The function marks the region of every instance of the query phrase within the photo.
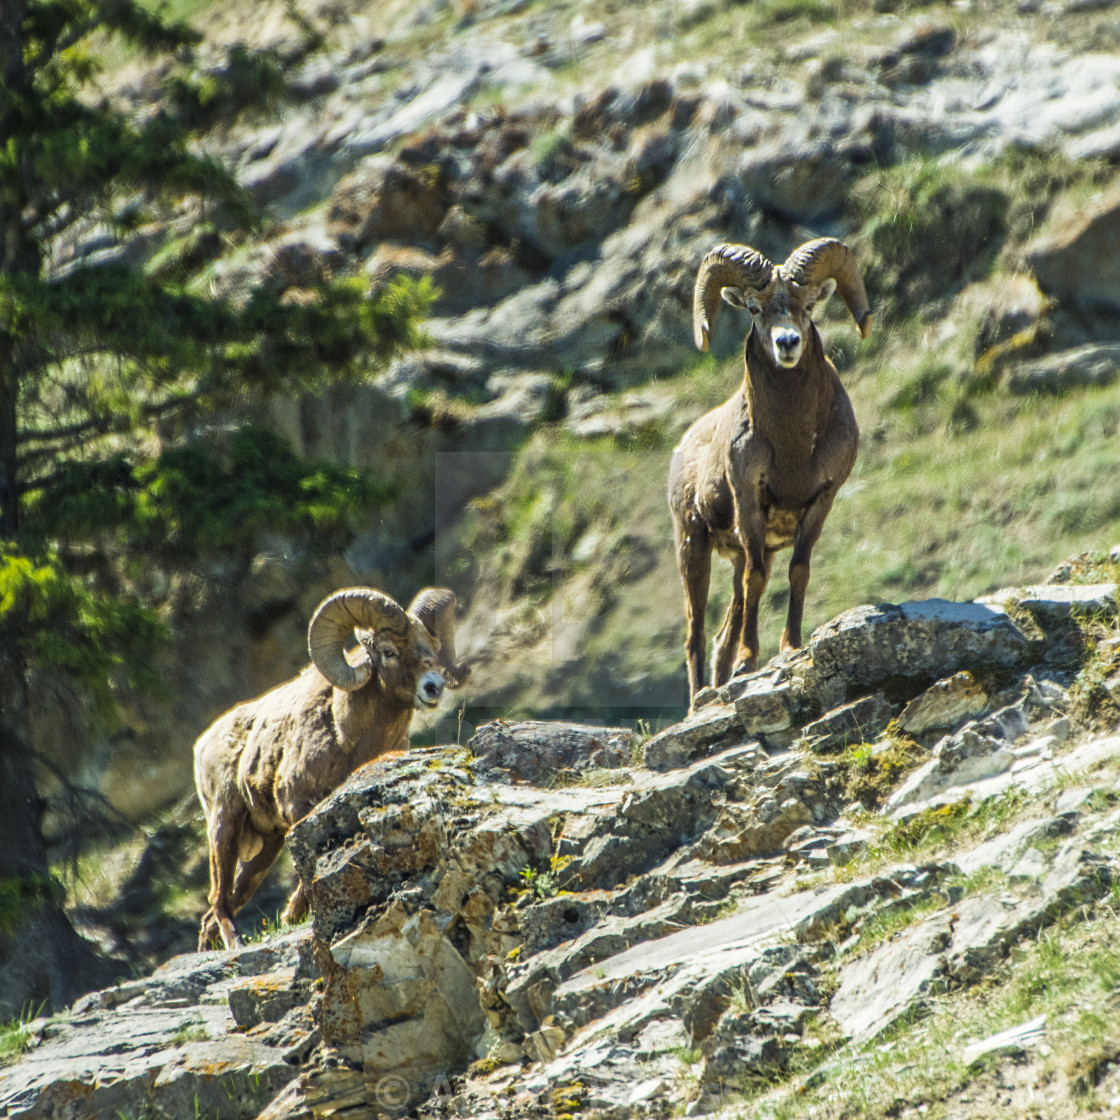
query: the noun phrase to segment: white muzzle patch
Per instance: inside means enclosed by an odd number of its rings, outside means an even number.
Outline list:
[[[435,671],[430,671],[422,675],[418,683],[416,695],[416,708],[432,708],[437,706],[441,698],[445,683],[443,676]]]
[[[773,327],[771,333],[772,349],[776,363],[786,368],[796,366],[800,358],[802,350],[802,335],[794,328],[789,326]]]

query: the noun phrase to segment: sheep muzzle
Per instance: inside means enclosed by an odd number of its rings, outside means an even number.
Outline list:
[[[420,708],[434,708],[438,705],[444,691],[445,679],[439,672],[429,671],[422,675],[417,686],[415,707]]]
[[[802,353],[803,341],[801,333],[795,327],[788,325],[772,327],[771,334],[771,340],[774,358],[777,364],[785,368],[794,368],[798,363]]]

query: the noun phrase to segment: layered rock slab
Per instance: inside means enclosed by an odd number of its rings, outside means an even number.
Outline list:
[[[251,1120],[296,1073],[300,1063],[319,1038],[307,1007],[309,984],[295,980],[308,936],[298,932],[270,940],[269,945],[175,957],[146,978],[86,996],[65,1015],[29,1024],[33,1047],[17,1066],[0,1071],[0,1112],[14,1120],[118,1120],[122,1116],[145,1116],[157,1120],[173,1120],[196,1115],[220,1115],[231,1120]]]

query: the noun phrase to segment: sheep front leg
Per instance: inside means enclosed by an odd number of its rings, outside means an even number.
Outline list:
[[[790,597],[786,624],[779,647],[783,651],[799,649],[802,643],[801,637],[804,603],[810,576],[810,559],[812,551],[820,536],[826,518],[831,509],[836,491],[830,487],[812,503],[796,530],[789,570]]]
[[[769,578],[773,554],[765,549],[766,525],[762,510],[754,503],[740,499],[737,503],[739,535],[746,559],[742,580],[743,598],[743,623],[735,675],[757,670],[759,651],[758,618],[760,603]]]

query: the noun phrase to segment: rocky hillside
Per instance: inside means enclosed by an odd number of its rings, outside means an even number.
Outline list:
[[[463,747],[418,748],[365,765],[293,830],[288,843],[312,903],[311,923],[236,950],[177,956],[148,976],[84,998],[66,1014],[6,1031],[0,1102],[18,1120],[370,1118],[389,1116],[529,1116],[956,1117],[1115,1115],[1120,1099],[1120,1040],[1114,1010],[1120,975],[1115,935],[1119,833],[1120,616],[1115,565],[1079,556],[1041,585],[1008,589],[974,602],[930,600],[852,609],[816,631],[807,647],[711,693],[693,717],[646,739],[625,728],[536,721],[488,723]]]
[[[237,236],[186,206],[169,225],[88,230],[55,248],[56,265],[124,259],[234,297],[260,278],[292,300],[326,274],[381,288],[403,273],[438,287],[427,347],[369,374],[368,384],[276,404],[262,417],[301,453],[363,468],[397,495],[333,545],[263,533],[252,548],[181,565],[87,555],[170,622],[166,697],[128,706],[124,728],[94,729],[72,697],[36,687],[36,747],[62,772],[97,791],[126,840],[107,852],[88,846],[67,870],[76,923],[139,974],[47,1021],[28,1015],[0,1031],[0,1102],[12,1117],[231,1120],[383,1115],[873,1117],[1116,1114],[1120,1107],[1115,934],[1120,640],[1112,543],[1120,537],[1116,380],[1120,371],[1120,8],[1110,1],[902,3],[895,0],[554,0],[396,0],[242,4],[176,0],[208,35],[197,61],[203,75],[234,42],[280,51],[290,94],[277,110],[226,120],[205,142],[254,194],[263,221]],[[692,349],[689,313],[696,262],[717,241],[746,241],[779,261],[800,242],[827,233],[854,247],[876,309],[875,334],[862,344],[836,305],[819,317],[863,430],[860,458],[815,551],[805,649],[715,693],[684,723],[683,615],[663,489],[669,454],[686,426],[735,386],[744,321],[723,314],[710,357]],[[260,936],[240,952],[173,955],[193,943],[206,874],[190,775],[190,742],[219,711],[284,679],[303,665],[306,620],[325,591],[365,582],[404,599],[431,582],[453,586],[465,604],[457,648],[476,664],[463,708],[420,730],[414,750],[363,769],[294,832],[283,876],[302,875],[314,899],[312,925]],[[104,89],[142,116],[163,96],[162,75],[118,57]],[[774,653],[786,591],[773,581],[762,658]],[[284,882],[271,882],[245,931],[282,904]],[[727,602],[726,572],[716,571],[712,618]],[[186,434],[220,441],[228,416]],[[185,433],[158,430],[150,445],[170,446]],[[1055,555],[1094,553],[1050,571]]]
[[[923,4],[774,0],[631,4],[586,0],[217,5],[179,4],[208,34],[201,72],[232,42],[278,49],[288,61],[290,98],[275,112],[225,122],[207,141],[261,204],[263,224],[252,236],[233,236],[194,210],[133,233],[98,228],[57,249],[58,263],[126,258],[229,294],[262,277],[291,298],[326,273],[383,286],[403,272],[438,286],[427,348],[371,373],[368,385],[276,405],[268,418],[300,451],[365,468],[399,494],[326,558],[301,541],[263,536],[252,554],[216,557],[182,571],[128,570],[127,586],[163,611],[177,636],[166,665],[172,703],[137,705],[112,741],[72,733],[84,721],[49,697],[38,712],[38,748],[134,819],[190,790],[189,743],[216,713],[298,670],[306,621],[323,591],[366,582],[406,599],[428,581],[453,585],[467,606],[460,646],[477,661],[466,710],[449,714],[427,741],[464,741],[485,718],[551,714],[658,726],[683,714],[682,611],[662,487],[670,450],[688,423],[733,387],[744,324],[729,313],[720,320],[712,358],[699,361],[690,341],[689,300],[697,260],[719,240],[747,241],[779,260],[809,236],[837,234],[855,248],[877,311],[875,337],[861,345],[837,306],[822,314],[827,343],[850,389],[864,436],[861,457],[816,550],[807,621],[814,626],[855,603],[932,595],[971,599],[1009,581],[1041,580],[1054,555],[1107,546],[1120,534],[1120,486],[1113,471],[1120,312],[1114,245],[1120,216],[1120,68],[1116,6],[1102,2]],[[143,114],[159,100],[161,75],[119,59],[111,92]],[[717,572],[713,616],[726,600],[726,578]],[[764,624],[764,653],[773,653],[778,625]],[[776,579],[769,609],[780,614],[785,592]]]

